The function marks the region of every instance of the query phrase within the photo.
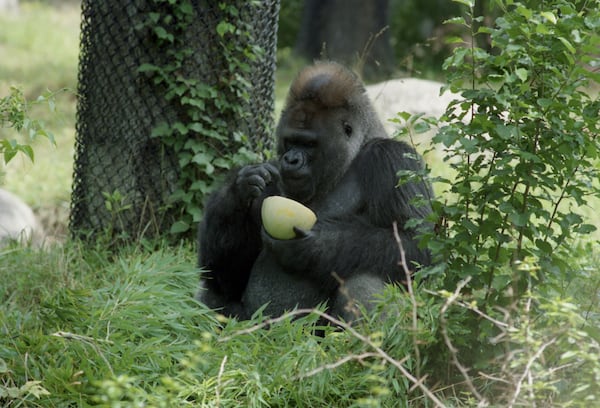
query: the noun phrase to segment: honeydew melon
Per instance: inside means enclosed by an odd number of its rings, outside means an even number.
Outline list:
[[[296,237],[293,227],[297,227],[306,230],[311,229],[316,222],[317,218],[315,214],[312,210],[300,203],[294,200],[280,196],[271,196],[264,199],[261,210],[261,214],[263,226],[268,234],[277,239],[288,240]]]

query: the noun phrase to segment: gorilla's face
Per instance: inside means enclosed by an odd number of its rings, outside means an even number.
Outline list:
[[[277,130],[278,150],[283,187],[285,194],[291,198],[306,204],[316,201],[327,194],[343,175],[358,152],[365,138],[364,131],[358,117],[349,107],[326,108],[309,101],[302,101],[291,106],[283,113]]]

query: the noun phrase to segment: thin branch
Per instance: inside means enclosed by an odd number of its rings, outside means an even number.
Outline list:
[[[418,346],[418,308],[412,284],[412,273],[408,268],[406,256],[399,234],[397,223],[394,221],[393,226],[394,236],[399,248],[401,259],[401,266],[404,270],[408,291],[412,306],[412,330],[413,344],[415,353],[416,365],[416,377],[420,379],[421,375],[420,371],[421,365],[421,361],[420,350]]]
[[[548,342],[544,343],[532,357],[531,357],[526,365],[525,370],[521,376],[518,382],[513,396],[509,405],[509,407],[513,407],[515,404],[519,394],[520,394],[521,388],[524,381],[530,374],[531,367],[535,361],[539,358],[547,347],[555,343],[558,339],[554,338]]]
[[[482,377],[493,381],[500,382],[502,383],[511,385],[512,383],[509,381],[503,378],[498,377],[490,375],[480,371],[480,372],[477,373]]]
[[[367,58],[371,51],[376,41],[383,33],[389,29],[389,26],[384,26],[380,31],[373,35],[373,34],[370,35],[361,52],[358,56],[358,60],[356,64],[356,68],[357,72],[363,73],[364,68]],[[375,63],[379,63],[375,59]]]
[[[327,364],[319,367],[301,375],[293,378],[296,380],[302,379],[313,376],[323,371],[328,370],[334,369],[348,362],[353,361],[357,361],[361,362],[365,359],[371,357],[379,357],[379,353],[368,352],[358,355],[349,355],[333,363]],[[406,358],[400,361],[403,362],[407,359]]]
[[[506,323],[499,320],[495,319],[487,314],[476,307],[472,305],[462,301],[455,301],[454,303],[458,305],[474,312],[483,318],[491,322],[497,326],[503,328],[508,328],[511,326]],[[431,295],[439,296],[439,293],[426,289],[424,289],[424,292]]]
[[[481,405],[487,405],[487,401],[483,398],[474,385],[468,373],[468,369],[461,364],[458,358],[458,350],[451,341],[447,331],[447,319],[445,318],[445,314],[451,304],[455,302],[460,295],[460,291],[466,286],[471,279],[470,276],[458,283],[456,290],[452,295],[448,297],[440,312],[440,320],[441,332],[445,342],[450,352],[453,363],[459,370],[463,376],[469,389],[479,401]]]

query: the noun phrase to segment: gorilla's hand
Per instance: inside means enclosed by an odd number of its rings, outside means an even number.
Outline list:
[[[245,166],[238,173],[234,185],[237,193],[242,201],[249,204],[255,199],[261,196],[267,185],[273,183],[277,183],[280,179],[280,175],[278,169],[271,163],[267,163]]]
[[[314,228],[310,230],[306,230],[294,227],[296,234],[296,238],[287,240],[276,239],[269,235],[263,228],[262,231],[262,239],[263,247],[270,255],[274,257],[279,265],[285,270],[299,273],[306,270],[312,266],[313,257],[309,255],[312,248],[316,247],[318,239],[318,231]]]

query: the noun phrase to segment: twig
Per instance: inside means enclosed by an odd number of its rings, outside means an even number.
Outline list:
[[[487,402],[476,389],[468,373],[468,370],[462,365],[458,359],[458,349],[453,344],[449,337],[447,330],[447,321],[445,317],[445,314],[451,304],[455,302],[460,295],[460,291],[466,286],[471,279],[470,276],[458,283],[456,289],[452,295],[448,297],[440,312],[440,318],[441,332],[444,338],[444,340],[451,354],[453,363],[459,370],[463,376],[469,389],[478,400],[480,406],[486,406]]]
[[[515,404],[519,394],[521,390],[522,384],[524,382],[525,378],[529,376],[530,374],[531,367],[535,361],[539,358],[547,347],[555,343],[558,339],[554,338],[553,339],[543,344],[533,356],[529,360],[526,365],[525,370],[521,376],[518,382],[513,396],[509,405],[509,407],[513,407]]]
[[[413,344],[415,353],[416,365],[416,376],[417,378],[421,377],[420,371],[421,361],[420,351],[418,345],[418,307],[412,285],[412,279],[411,272],[408,267],[404,248],[399,235],[397,223],[394,221],[393,226],[394,236],[399,248],[401,259],[401,266],[404,270],[408,291],[412,306],[412,330]]]
[[[476,307],[472,305],[462,301],[455,301],[454,303],[458,305],[474,312],[485,319],[495,324],[496,326],[504,328],[509,328],[510,326],[509,324],[493,318],[480,310]],[[439,293],[430,290],[424,289],[424,292],[435,296],[439,296]]]
[[[385,26],[378,32],[375,35],[371,34],[367,40],[364,46],[362,52],[358,56],[358,60],[356,64],[356,70],[362,74],[364,74],[363,70],[368,56],[370,53],[375,42],[383,33],[389,29],[389,26]],[[376,65],[380,63],[375,60]]]
[[[350,361],[361,361],[367,358],[372,357],[378,357],[379,354],[371,352],[367,352],[359,355],[349,355],[333,363],[328,364],[318,367],[315,369],[294,378],[296,380],[307,378],[317,374],[325,370],[329,370],[334,369]]]
[[[482,377],[490,380],[507,384],[512,384],[511,382],[505,379],[498,377],[490,375],[480,371],[480,372],[477,373]]]

